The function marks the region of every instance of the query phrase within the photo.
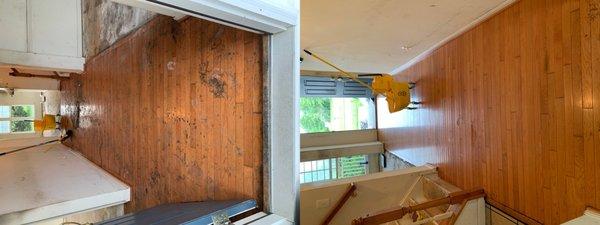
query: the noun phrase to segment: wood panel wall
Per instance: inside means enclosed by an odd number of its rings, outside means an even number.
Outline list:
[[[262,195],[262,39],[260,35],[193,18],[189,18],[179,23],[161,15],[87,62],[82,76],[73,75],[71,80],[62,83],[62,113],[78,126],[69,145],[98,165],[131,186],[132,192],[131,202],[126,205],[126,211],[131,212],[164,203],[209,200],[253,198],[261,202]]]
[[[396,76],[398,80],[418,81],[413,99],[423,101],[422,109],[391,114],[387,113],[385,101],[379,101],[379,115],[380,137],[385,143],[387,149],[414,164],[432,163],[439,166],[441,177],[462,188],[484,187],[490,199],[545,224],[559,224],[582,214],[586,206],[600,207],[600,0],[522,0],[441,47],[420,62]]]

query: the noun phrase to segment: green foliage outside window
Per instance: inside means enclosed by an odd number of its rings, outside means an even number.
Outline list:
[[[33,122],[29,121],[11,121],[11,132],[28,132],[33,131]]]
[[[33,106],[29,105],[16,105],[11,107],[11,113],[12,117],[29,117],[27,118],[33,117]]]
[[[309,98],[305,97],[300,99],[300,109],[302,113],[300,120],[300,124],[302,128],[308,133],[321,132],[326,132],[330,131],[326,124],[331,122],[331,98]]]
[[[16,118],[25,118],[25,120],[14,120],[10,122],[10,131],[13,132],[29,132],[33,131],[33,122],[32,122],[34,115],[34,107],[31,105],[14,105],[12,106],[11,107],[11,117]]]

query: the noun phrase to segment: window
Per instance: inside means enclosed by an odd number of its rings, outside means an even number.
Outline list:
[[[34,127],[33,123],[34,117],[34,105],[16,105],[8,106],[4,105],[0,107],[0,134],[15,133],[29,133],[34,132]]]
[[[371,90],[352,80],[346,79],[334,79],[327,77],[301,76],[301,93],[300,106],[301,116],[300,121],[301,133],[309,133],[350,130],[371,129],[375,128],[376,118],[375,104]],[[361,78],[362,82],[370,84],[372,79],[367,79]]]
[[[300,173],[300,182],[304,183],[345,178],[364,175],[368,173],[367,155],[355,155],[357,156],[342,157],[311,161],[301,162]]]
[[[369,98],[364,98],[354,97],[350,98],[330,97],[302,97],[300,101],[300,108],[301,114],[300,123],[301,133],[310,133],[336,131],[352,130],[371,129],[375,128],[375,106],[373,100]]]

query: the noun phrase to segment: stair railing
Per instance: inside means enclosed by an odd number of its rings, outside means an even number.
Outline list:
[[[337,202],[332,211],[328,214],[326,218],[321,224],[322,225],[327,225],[332,221],[335,216],[348,200],[355,192],[356,190],[356,186],[352,182],[349,187],[344,194],[341,199]]]
[[[454,204],[466,204],[467,201],[475,199],[482,197],[485,197],[485,191],[481,188],[476,189],[451,193],[446,197],[436,199],[422,203],[411,206],[398,207],[386,210],[376,213],[373,215],[369,215],[362,217],[353,220],[352,225],[376,225],[393,221],[400,219],[409,213],[413,213],[422,210],[447,204],[453,205]],[[457,215],[453,217],[451,224],[453,224],[456,219]]]

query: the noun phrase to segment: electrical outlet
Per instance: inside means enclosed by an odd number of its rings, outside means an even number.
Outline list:
[[[329,207],[330,203],[330,199],[328,198],[326,199],[324,199],[316,200],[316,208],[324,208]]]

